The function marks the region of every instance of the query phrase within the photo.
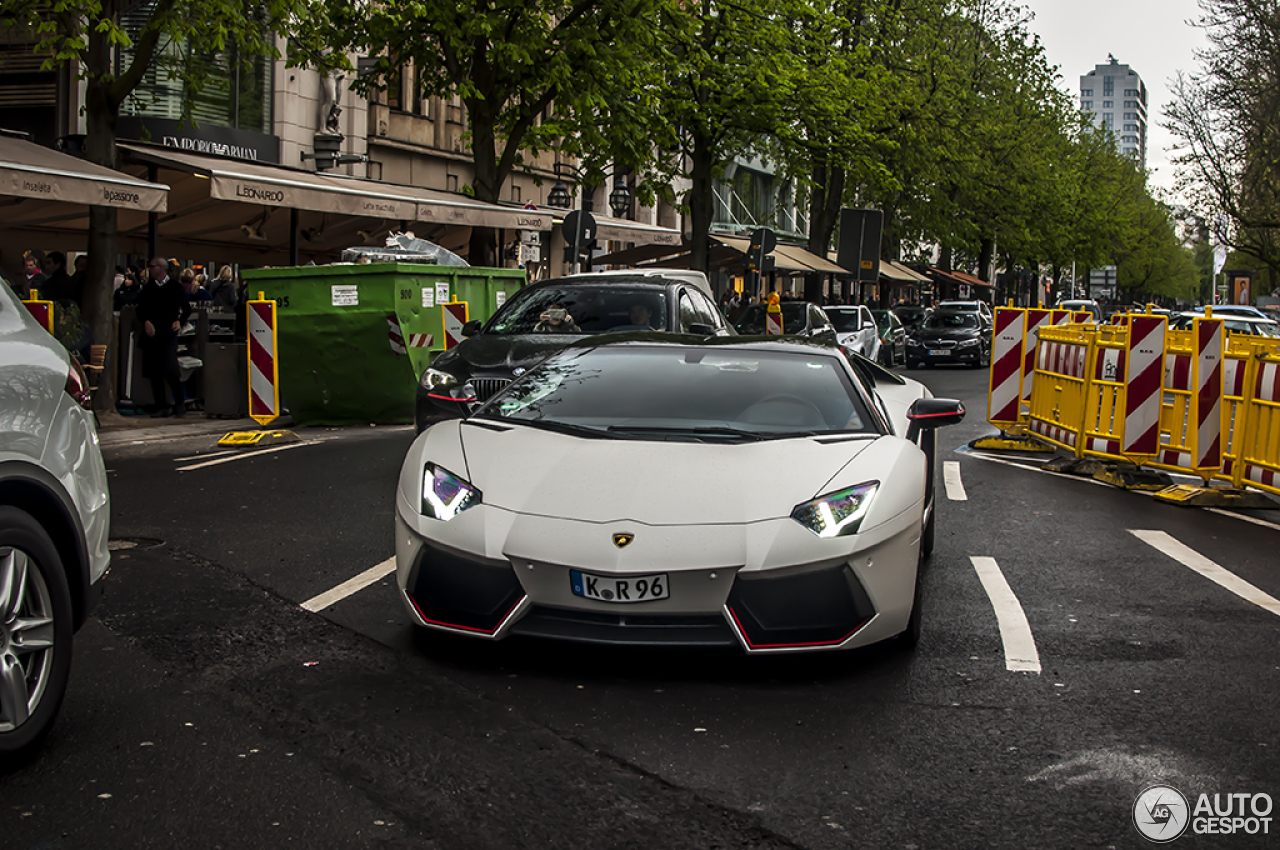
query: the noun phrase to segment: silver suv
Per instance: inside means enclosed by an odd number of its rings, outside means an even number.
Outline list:
[[[84,371],[36,321],[8,287],[0,283],[0,766],[15,764],[35,752],[51,728],[66,691],[72,655],[72,638],[100,597],[101,580],[108,566],[109,492]]]

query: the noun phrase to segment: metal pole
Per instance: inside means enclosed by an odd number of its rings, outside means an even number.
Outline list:
[[[289,264],[295,267],[299,265],[299,212],[297,208],[290,208],[290,225]]]

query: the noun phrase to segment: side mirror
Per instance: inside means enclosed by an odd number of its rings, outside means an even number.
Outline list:
[[[921,431],[960,423],[964,418],[966,411],[964,406],[960,400],[940,398],[923,398],[915,400],[906,414],[910,424],[907,439],[916,443]]]
[[[688,333],[693,335],[702,336],[711,336],[715,334],[716,330],[712,325],[704,323],[691,323],[688,328]]]
[[[464,337],[474,336],[480,332],[482,327],[482,322],[479,320],[472,320],[465,323],[462,328],[461,332]]]

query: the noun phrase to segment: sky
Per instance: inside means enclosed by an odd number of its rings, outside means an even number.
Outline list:
[[[1148,90],[1148,139],[1147,164],[1153,185],[1171,191],[1175,175],[1166,150],[1173,144],[1170,134],[1162,127],[1164,109],[1171,99],[1170,82],[1179,71],[1193,72],[1197,65],[1193,52],[1206,46],[1203,31],[1186,23],[1200,16],[1198,0],[1019,0],[1036,15],[1029,28],[1040,36],[1049,63],[1058,66],[1061,86],[1079,100],[1079,77],[1108,60],[1108,53],[1140,74]]]

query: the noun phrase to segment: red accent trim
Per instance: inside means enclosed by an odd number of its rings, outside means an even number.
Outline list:
[[[856,626],[853,630],[843,637],[833,641],[792,643],[759,645],[753,643],[737,616],[731,607],[726,606],[738,629],[739,634],[751,649],[792,648],[828,646],[837,645],[846,641],[867,625],[871,620],[864,621]]]
[[[907,417],[909,420],[913,420],[944,417],[957,415],[957,413],[962,414],[966,411],[962,410],[937,413],[912,415],[908,413]]]
[[[498,630],[516,608],[526,599],[527,595],[520,597],[516,602],[499,620],[497,625],[491,630],[487,630],[434,620],[426,616],[412,595],[407,593],[405,594],[421,618],[429,624],[491,636]]]
[[[446,396],[428,393],[429,398],[454,402],[460,402],[458,403],[469,401],[466,399],[458,399],[450,396]]]

